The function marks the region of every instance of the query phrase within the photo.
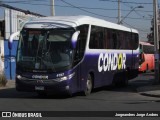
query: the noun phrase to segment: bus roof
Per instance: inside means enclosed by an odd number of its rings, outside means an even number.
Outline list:
[[[118,24],[106,21],[101,19],[88,16],[83,16],[79,15],[81,16],[57,16],[43,17],[34,19],[27,23],[24,27],[29,28],[42,28],[47,25],[48,25],[47,27],[49,27],[50,24],[50,27],[53,27],[53,25],[58,24],[59,24],[60,27],[68,27],[66,26],[74,27],[85,24],[89,24],[93,25],[102,26],[108,28],[116,29],[126,31],[137,33],[138,33],[138,31],[134,29],[129,28]]]

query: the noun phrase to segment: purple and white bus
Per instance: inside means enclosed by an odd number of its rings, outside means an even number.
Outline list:
[[[128,84],[128,80],[133,78],[138,75],[139,60],[139,42],[138,31],[134,29],[128,28],[124,26],[116,24],[99,19],[87,16],[57,16],[53,17],[47,17],[35,19],[25,24],[23,28],[19,33],[19,42],[17,50],[16,69],[16,89],[19,91],[27,91],[36,92],[41,95],[42,94],[49,92],[55,93],[60,92],[66,92],[72,94],[78,92],[83,92],[85,96],[90,94],[93,88],[110,85],[114,83],[121,86],[125,86]],[[13,38],[18,33],[14,33],[10,38],[9,46],[11,49],[11,42]]]

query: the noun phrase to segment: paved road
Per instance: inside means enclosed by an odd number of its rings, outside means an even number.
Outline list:
[[[152,73],[148,73],[144,74],[141,74],[136,78],[132,80],[129,82],[129,86],[126,88],[112,88],[114,89],[102,88],[96,89],[91,95],[86,97],[84,96],[76,95],[70,98],[64,96],[50,95],[44,98],[40,98],[34,93],[30,93],[18,92],[14,89],[16,88],[1,89],[0,92],[0,111],[156,111],[160,110],[160,98],[156,97],[149,97],[141,95],[140,94],[136,92],[136,88],[142,86],[144,86],[151,83],[152,82],[154,77]]]

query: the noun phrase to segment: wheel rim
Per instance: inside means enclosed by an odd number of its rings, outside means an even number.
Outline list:
[[[85,91],[86,95],[89,95],[91,93],[92,87],[92,83],[91,76],[88,76],[87,82],[86,85],[86,93]]]
[[[87,80],[87,91],[90,91],[92,89],[92,85],[91,80]]]

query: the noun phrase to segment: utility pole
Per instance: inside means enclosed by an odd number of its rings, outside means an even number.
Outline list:
[[[121,5],[120,4],[121,0],[118,0],[118,24],[120,24],[121,20]]]
[[[11,49],[9,49],[9,58],[10,56],[9,60],[11,61],[9,61],[10,71],[10,80],[12,80],[12,56]],[[10,36],[12,33],[12,10],[10,8],[9,12],[10,22]]]
[[[50,9],[51,7],[51,16],[55,16],[55,12],[54,5],[54,0],[50,0],[50,5],[51,3],[50,7],[51,5]]]
[[[156,84],[160,83],[160,79],[159,76],[160,78],[159,73],[159,42],[158,27],[158,16],[157,18],[158,12],[158,7],[157,0],[153,0],[153,10],[154,14],[153,12],[154,18],[154,44],[155,58],[155,79],[154,84]]]

